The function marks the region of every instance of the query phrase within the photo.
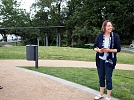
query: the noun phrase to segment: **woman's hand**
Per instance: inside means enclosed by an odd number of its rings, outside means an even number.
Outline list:
[[[101,51],[104,52],[111,52],[116,53],[117,51],[117,49],[112,49],[106,48],[102,48]]]
[[[94,51],[101,53],[103,53],[103,51],[97,47],[98,48],[94,48]]]
[[[95,50],[95,51],[100,53],[107,52],[111,52],[116,53],[117,51],[117,49],[115,49],[103,48],[99,49],[98,47],[93,49]]]
[[[102,48],[101,51],[104,52],[110,52],[110,49],[108,48]]]
[[[99,49],[99,53],[103,53],[103,50],[101,49]]]

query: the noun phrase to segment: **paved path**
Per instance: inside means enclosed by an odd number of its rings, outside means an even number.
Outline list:
[[[42,74],[37,72],[31,71],[24,69],[16,67],[14,66],[35,66],[35,62],[34,61],[18,60],[0,60],[0,86],[1,84],[4,88],[1,90],[0,91],[0,100],[94,100],[94,96],[99,93],[99,92],[78,84],[73,83],[65,80],[48,75]],[[39,60],[39,66],[46,66],[65,67],[78,67],[95,68],[95,62],[76,61],[62,60]],[[131,65],[117,64],[116,69],[133,70],[134,70],[134,65]],[[118,100],[115,98],[111,99],[114,100]]]
[[[128,48],[122,47],[121,50],[133,52],[134,54],[134,48]]]
[[[63,60],[39,60],[38,63],[39,66],[43,66],[56,67],[79,67],[92,68],[96,68],[96,66],[95,62],[78,61]],[[6,64],[14,66],[35,66],[35,61],[20,60],[0,60],[0,64]],[[117,64],[116,67],[116,69],[127,70],[134,70],[134,65],[124,64]]]

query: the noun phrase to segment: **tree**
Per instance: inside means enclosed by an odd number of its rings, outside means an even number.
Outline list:
[[[68,20],[66,22],[66,26],[68,29],[69,30],[71,29],[72,30],[71,34],[73,41],[75,41],[74,37],[80,41],[82,42],[76,43],[84,45],[86,43],[90,41],[91,43],[91,40],[90,39],[95,37],[99,32],[99,31],[98,27],[97,27],[100,21],[98,17],[99,17],[97,13],[98,13],[98,8],[97,10],[96,5],[98,2],[94,0],[78,0],[72,1],[72,0],[68,2],[69,6],[67,7],[71,7],[73,8],[68,8],[72,14],[70,13],[68,13]],[[75,11],[73,12],[72,11],[72,10]]]
[[[121,38],[121,42],[126,44],[130,44],[130,43],[134,38],[134,0],[112,0],[114,1],[108,0],[37,0],[35,1],[37,2],[32,5],[32,9],[34,9],[34,13],[32,17],[30,17],[30,13],[28,13],[23,9],[19,8],[20,4],[19,3],[18,5],[16,0],[1,0],[0,9],[0,26],[3,27],[16,27],[38,26],[42,27],[47,26],[58,26],[62,25],[63,27],[65,24],[66,28],[61,32],[60,28],[54,29],[36,29],[32,30],[26,29],[25,30],[21,29],[13,31],[7,32],[10,33],[14,33],[21,36],[26,39],[36,38],[39,37],[43,37],[41,40],[43,41],[44,37],[48,35],[50,41],[56,41],[52,38],[56,35],[52,33],[57,33],[59,37],[59,39],[61,35],[62,37],[67,36],[60,41],[64,40],[63,39],[67,42],[69,46],[74,43],[77,45],[83,45],[90,42],[94,42],[96,35],[100,33],[101,26],[103,21],[108,19],[113,21],[115,25],[115,32],[119,34]],[[68,6],[62,6],[63,2],[67,2],[66,5]],[[0,32],[5,36],[7,34],[3,31]]]
[[[89,43],[88,42],[90,41],[85,41],[87,37],[91,37],[93,41],[97,34],[100,33],[100,29],[103,21],[108,19],[113,21],[113,22],[115,25],[116,30],[114,31],[116,32],[120,35],[121,39],[121,41],[125,41],[124,43],[130,43],[132,37],[131,37],[134,31],[132,28],[134,25],[134,13],[133,15],[134,9],[134,0],[113,0],[115,1],[107,0],[72,0],[68,1],[68,10],[66,24],[66,28],[67,26],[69,36],[72,37],[74,43],[75,42],[76,42],[79,44]],[[130,38],[126,40],[126,37],[128,38]],[[79,41],[79,43],[78,42],[76,41]]]
[[[63,25],[63,18],[62,14],[63,15],[61,6],[62,0],[38,0],[37,2],[33,4],[33,8],[35,8],[35,12],[36,12],[32,22],[33,22],[34,26],[58,26]],[[40,35],[45,39],[44,35],[45,36],[49,35],[49,37],[54,37],[56,36],[52,36],[56,34],[54,33],[59,33],[60,35],[60,31],[58,27],[57,30],[45,29],[40,29]],[[54,38],[50,38],[51,42],[53,39]],[[38,11],[36,10],[37,8],[38,10]],[[54,34],[52,34],[53,32]]]
[[[23,27],[30,26],[30,17],[28,13],[25,13],[27,12],[23,9],[21,9],[19,8],[20,4],[19,3],[18,5],[16,0],[1,0],[0,11],[0,21],[1,19],[0,26],[3,27]],[[6,34],[13,34],[21,36],[23,38],[25,37],[22,31],[21,33],[20,30],[9,30],[11,31],[8,31],[4,32],[6,31],[1,31],[2,36],[6,38]],[[29,33],[28,31],[27,33]],[[18,31],[20,32],[17,32]]]
[[[134,10],[134,0],[122,0],[124,1],[120,0],[116,1],[117,0],[113,1],[107,0],[104,5],[105,5],[105,9],[103,10],[104,14],[104,19],[109,19],[113,21],[115,25],[116,31],[120,36],[121,37],[121,41],[124,45],[124,43],[130,44],[131,40],[134,39],[134,38],[132,38],[133,31],[131,27],[133,26],[134,18],[133,20],[134,16],[133,14]]]

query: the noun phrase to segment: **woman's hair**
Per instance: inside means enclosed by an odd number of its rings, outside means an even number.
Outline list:
[[[105,20],[102,25],[101,30],[103,32],[107,31],[106,30],[106,26],[109,21],[112,25],[113,29],[111,30],[114,30],[115,29],[113,25],[113,22],[109,20]]]

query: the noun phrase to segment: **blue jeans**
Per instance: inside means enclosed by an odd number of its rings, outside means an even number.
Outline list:
[[[112,90],[112,78],[113,68],[109,66],[105,63],[105,60],[101,60],[100,58],[100,67],[97,68],[99,79],[100,88],[101,87],[105,87],[105,78],[106,80],[106,89],[108,90]]]

